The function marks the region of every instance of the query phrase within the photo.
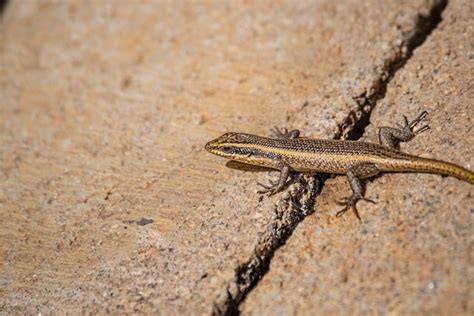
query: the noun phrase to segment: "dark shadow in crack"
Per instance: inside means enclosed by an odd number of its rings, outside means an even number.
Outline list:
[[[6,8],[9,2],[9,0],[0,0],[0,16],[2,16],[5,11]]]

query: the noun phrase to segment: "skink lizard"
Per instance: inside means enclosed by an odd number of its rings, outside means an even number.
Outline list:
[[[417,135],[429,129],[428,124],[415,130],[416,126],[428,115],[425,110],[416,119],[410,122],[404,115],[404,128],[381,127],[378,134],[380,144],[359,141],[339,140],[325,140],[300,137],[300,130],[282,131],[276,128],[272,131],[274,137],[270,138],[242,133],[226,133],[218,138],[207,143],[205,149],[214,154],[239,162],[280,170],[279,180],[275,183],[271,182],[269,186],[260,184],[264,189],[258,192],[273,194],[283,190],[291,172],[343,174],[347,177],[353,193],[350,197],[343,199],[344,208],[338,212],[337,216],[343,215],[349,208],[353,210],[360,220],[356,204],[360,199],[373,203],[375,202],[364,197],[362,180],[384,172],[410,172],[431,173],[452,176],[464,181],[474,184],[474,173],[458,165],[443,161],[410,155],[399,150],[399,142],[406,142],[411,140]]]

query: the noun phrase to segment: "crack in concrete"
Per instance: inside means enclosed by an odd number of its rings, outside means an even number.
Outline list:
[[[212,315],[240,315],[239,307],[249,293],[257,286],[259,281],[269,270],[271,260],[278,249],[285,244],[299,223],[303,221],[306,216],[313,213],[316,200],[324,185],[325,180],[329,178],[329,175],[322,174],[315,176],[303,175],[298,182],[291,186],[289,194],[285,195],[274,207],[274,218],[258,241],[253,253],[249,260],[236,268],[234,278],[227,287],[222,295],[214,303]],[[341,139],[358,140],[363,136],[365,129],[370,123],[370,116],[378,101],[384,98],[388,85],[399,69],[403,67],[411,57],[415,49],[423,44],[428,37],[441,21],[443,12],[448,4],[447,0],[435,1],[428,15],[417,14],[415,26],[410,34],[406,34],[397,51],[380,65],[377,80],[373,83],[369,90],[358,96],[352,97],[358,107],[349,113],[332,139]]]
[[[383,61],[383,64],[375,68],[379,68],[377,81],[372,83],[369,94],[366,90],[363,94],[353,97],[357,105],[357,109],[350,112],[334,136],[334,139],[341,139],[358,140],[363,136],[365,129],[370,123],[370,119],[371,113],[377,102],[384,98],[388,85],[399,69],[401,69],[412,56],[415,49],[423,44],[428,37],[442,20],[441,14],[447,6],[448,0],[439,0],[434,3],[428,15],[424,16],[419,13],[415,19],[415,26],[411,33],[406,35],[398,49],[391,57]]]

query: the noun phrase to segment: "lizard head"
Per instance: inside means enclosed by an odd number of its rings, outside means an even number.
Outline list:
[[[249,138],[251,135],[246,134],[229,132],[209,142],[205,145],[205,149],[211,153],[220,156],[230,159],[236,160],[240,160],[239,157],[246,157],[249,153],[245,149],[245,144],[248,144],[250,142]]]
[[[279,154],[272,152],[268,142],[273,140],[255,135],[240,133],[226,133],[221,136],[209,142],[205,145],[205,149],[211,153],[216,155],[240,162],[255,165],[273,168],[279,168],[281,165],[281,158]]]

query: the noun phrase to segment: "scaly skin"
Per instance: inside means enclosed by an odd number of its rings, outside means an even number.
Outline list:
[[[457,165],[447,162],[414,156],[401,152],[398,148],[400,142],[409,141],[416,135],[429,129],[429,125],[414,131],[414,127],[428,115],[424,111],[418,118],[409,123],[405,116],[405,127],[401,129],[382,127],[379,132],[380,144],[356,141],[338,140],[324,140],[305,138],[299,138],[299,131],[295,130],[288,132],[275,129],[274,134],[277,138],[270,138],[241,133],[227,133],[216,139],[206,144],[205,149],[212,153],[239,162],[281,170],[279,182],[268,186],[262,185],[265,189],[258,192],[271,194],[281,191],[284,187],[291,171],[310,173],[346,174],[354,194],[345,200],[346,207],[337,214],[341,215],[351,207],[360,220],[355,204],[359,199],[374,202],[363,197],[363,187],[360,179],[372,177],[382,172],[410,172],[431,173],[452,176],[464,181],[474,184],[474,173]]]

